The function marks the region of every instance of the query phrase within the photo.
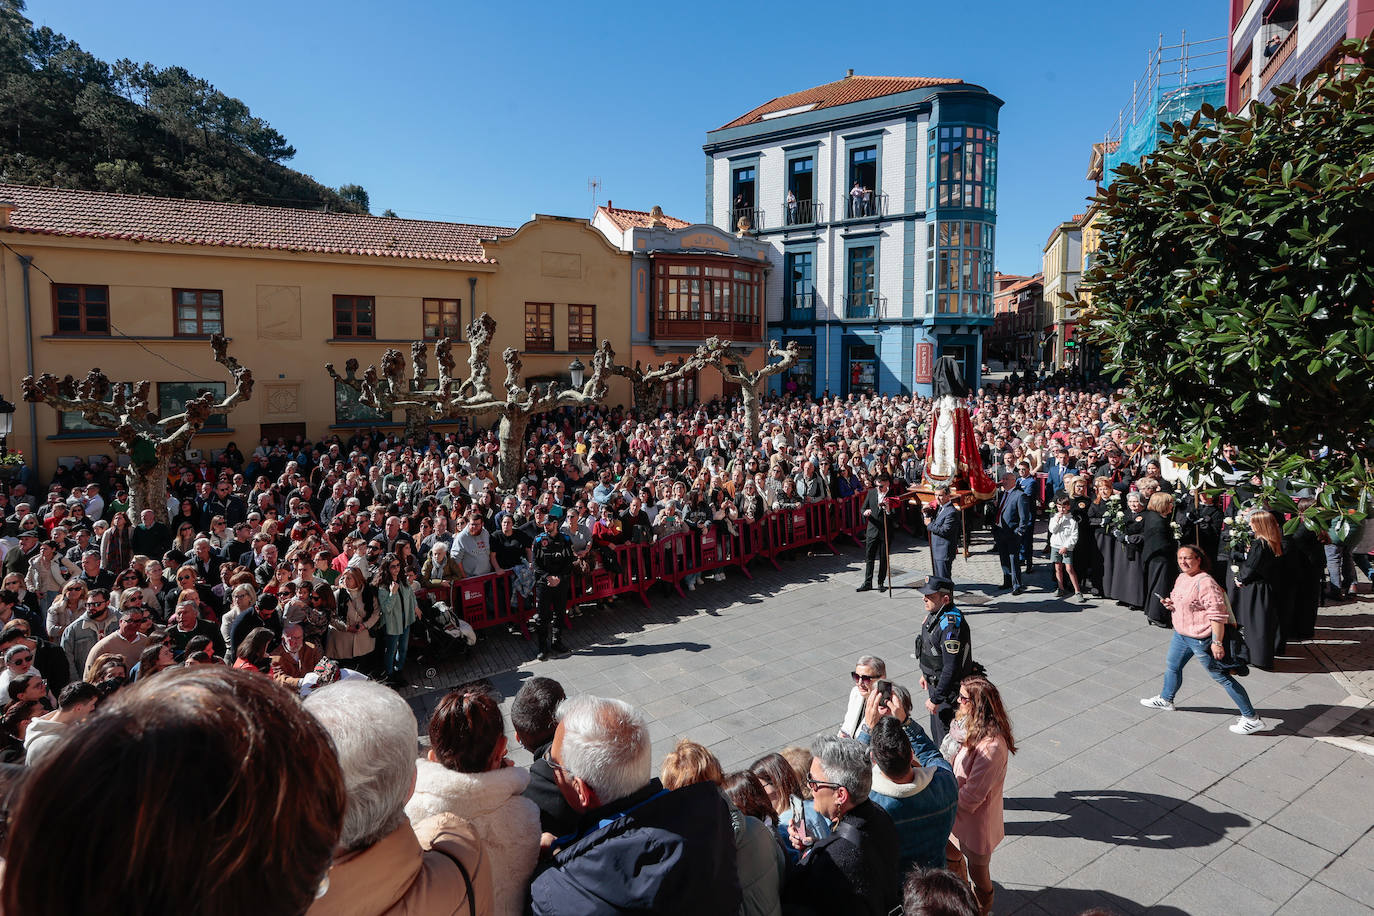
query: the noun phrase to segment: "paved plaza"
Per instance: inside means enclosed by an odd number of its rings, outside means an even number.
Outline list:
[[[1158,694],[1169,633],[1146,626],[1143,616],[1104,600],[1081,605],[1054,599],[1050,568],[1039,564],[1019,598],[994,592],[1001,575],[984,537],[974,537],[972,558],[956,562],[957,603],[969,613],[975,658],[984,664],[1007,701],[1020,751],[1011,761],[1005,793],[1007,837],[993,857],[997,913],[1070,915],[1098,905],[1123,914],[1336,914],[1374,912],[1374,758],[1359,748],[1374,711],[1366,695],[1374,651],[1374,603],[1369,598],[1323,611],[1314,645],[1292,649],[1277,673],[1253,672],[1244,683],[1271,732],[1241,738],[1226,730],[1236,717],[1224,693],[1194,662],[1187,667],[1176,713],[1147,711],[1137,699]],[[491,631],[471,654],[410,694],[421,721],[449,685],[486,676],[508,700],[535,673],[559,679],[569,691],[623,697],[650,716],[656,764],[680,736],[709,745],[729,771],[744,767],[763,753],[834,731],[845,707],[854,659],[864,653],[884,658],[891,678],[920,694],[912,640],[923,610],[915,589],[857,595],[862,552],[850,543],[839,552],[752,566],[753,580],[732,572],[726,583],[708,582],[684,598],[659,585],[646,610],[635,597],[575,618],[568,658],[540,664],[525,641]],[[924,547],[903,539],[893,560],[909,582],[930,571]],[[1328,673],[1333,660],[1350,669],[1345,676]]]

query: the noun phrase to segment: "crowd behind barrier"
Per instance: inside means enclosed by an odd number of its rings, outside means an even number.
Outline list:
[[[538,596],[553,584],[538,566],[537,534],[567,536],[576,559],[566,581],[570,627],[580,610],[633,597],[649,607],[656,585],[685,597],[705,581],[851,542],[874,544],[864,499],[891,478],[896,522],[924,544],[927,517],[909,492],[922,482],[928,400],[854,397],[766,400],[760,442],[743,443],[740,407],[716,403],[645,419],[605,406],[548,414],[531,428],[517,491],[498,495],[492,476],[498,445],[494,430],[462,430],[408,443],[369,430],[315,444],[263,441],[250,457],[237,449],[173,470],[168,525],[132,515],[112,463],[62,467],[45,491],[30,478],[1,488],[0,691],[7,692],[0,757],[41,773],[17,810],[33,819],[65,791],[64,776],[89,784],[89,766],[68,767],[68,745],[138,759],[140,734],[100,727],[118,715],[151,716],[174,695],[186,668],[224,672],[194,682],[261,707],[267,697],[235,687],[235,678],[268,678],[305,700],[333,743],[291,712],[267,718],[342,764],[341,772],[313,767],[393,831],[381,837],[354,813],[328,810],[290,829],[317,830],[315,849],[347,848],[322,875],[317,861],[295,876],[287,912],[382,912],[404,900],[415,912],[534,912],[567,913],[575,896],[652,892],[655,876],[609,888],[603,876],[620,873],[616,849],[638,862],[637,830],[693,837],[714,855],[692,860],[691,893],[658,903],[659,912],[886,912],[906,888],[906,914],[922,913],[923,894],[945,893],[951,913],[989,912],[993,897],[989,860],[1001,836],[1001,776],[1014,746],[1008,712],[971,660],[968,622],[952,603],[955,583],[934,577],[922,587],[929,618],[918,639],[931,735],[914,720],[923,698],[885,680],[881,659],[860,657],[838,738],[759,759],[748,774],[721,774],[704,747],[679,744],[657,780],[621,785],[629,769],[647,778],[648,733],[630,706],[588,698],[562,719],[545,703],[542,729],[515,698],[511,725],[536,761],[528,772],[508,766],[499,708],[474,694],[447,697],[430,724],[432,762],[416,784],[414,715],[367,674],[402,686],[407,663],[433,666],[478,631],[531,630]],[[1274,517],[1254,504],[1231,457],[1213,471],[1235,499],[1183,492],[1148,449],[1129,442],[1135,424],[1113,392],[1026,380],[968,401],[984,464],[993,479],[1026,495],[1038,516],[1058,515],[1044,558],[1073,568],[1073,587],[1143,610],[1152,624],[1175,627],[1162,693],[1145,705],[1168,710],[1185,662],[1196,657],[1238,702],[1240,734],[1264,729],[1219,651],[1228,595],[1264,669],[1287,640],[1305,639],[1323,590],[1338,598],[1370,564],[1370,529],[1280,537]],[[63,911],[62,891],[32,864],[6,880],[4,902],[12,911]],[[474,818],[408,826],[394,817],[412,788],[440,810]],[[583,739],[637,756],[611,774],[592,772]],[[999,525],[1003,494],[963,511],[961,532]],[[520,795],[539,802],[543,840],[506,821]],[[1030,569],[1042,548],[1032,538],[998,538],[1006,562]],[[541,845],[533,874],[500,859],[509,843]],[[707,818],[703,781],[720,787],[733,805]],[[392,801],[372,795],[377,767],[394,765]],[[38,821],[17,824],[25,843],[51,839]],[[248,793],[232,800],[264,819],[248,829],[275,830]],[[865,861],[882,871],[881,888],[858,886]],[[205,842],[233,843],[220,820],[205,830]],[[111,808],[109,837],[138,812]],[[173,725],[190,736],[200,721],[183,708]],[[152,678],[166,690],[122,691],[125,684]],[[778,843],[761,842],[750,817],[771,828]],[[1172,565],[1177,547],[1197,560],[1180,572]],[[209,912],[192,897],[165,906]],[[137,880],[139,860],[110,880]],[[356,682],[345,704],[332,683]],[[200,785],[207,811],[224,801]],[[557,799],[581,806],[569,822]],[[943,786],[914,796],[902,785]],[[614,721],[615,734],[584,735]],[[442,901],[419,888],[445,886]],[[233,763],[258,759],[245,748]]]

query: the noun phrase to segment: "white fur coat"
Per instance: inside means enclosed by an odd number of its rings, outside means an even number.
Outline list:
[[[539,813],[535,803],[521,796],[531,778],[526,768],[512,767],[475,774],[452,771],[427,759],[417,761],[417,780],[414,793],[404,809],[412,825],[436,814],[453,813],[469,821],[477,832],[491,860],[494,897],[493,916],[518,916],[522,913],[531,876],[538,857],[540,834]]]

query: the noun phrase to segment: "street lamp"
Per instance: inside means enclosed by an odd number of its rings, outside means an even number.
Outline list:
[[[7,439],[12,431],[13,417],[16,407],[0,394],[0,457],[7,456]]]
[[[581,389],[583,385],[586,367],[579,358],[575,357],[569,367],[569,371],[573,389]]]

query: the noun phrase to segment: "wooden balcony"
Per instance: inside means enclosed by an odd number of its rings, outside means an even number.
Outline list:
[[[759,342],[763,340],[763,329],[759,321],[739,321],[730,319],[665,317],[655,315],[652,335],[658,339],[685,340],[705,340],[713,335],[736,342]]]
[[[1260,83],[1263,87],[1268,88],[1270,81],[1296,49],[1298,31],[1296,24],[1288,33],[1283,41],[1269,58],[1261,72]]]

